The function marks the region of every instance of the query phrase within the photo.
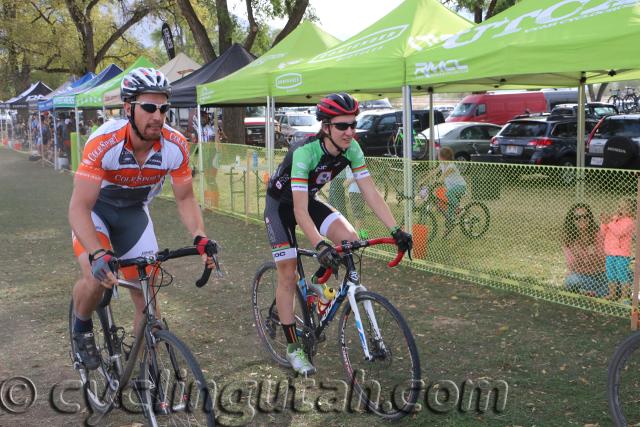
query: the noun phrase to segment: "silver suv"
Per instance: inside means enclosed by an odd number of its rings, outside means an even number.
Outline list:
[[[620,115],[608,116],[603,118],[594,129],[589,138],[588,145],[589,165],[599,167],[603,166],[604,157],[603,155],[606,143],[613,137],[619,137],[626,138],[633,142],[640,147],[640,115],[634,114],[624,114]]]

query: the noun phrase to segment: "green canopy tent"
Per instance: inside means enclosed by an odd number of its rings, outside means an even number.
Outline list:
[[[142,55],[130,66],[117,76],[97,87],[77,95],[75,108],[90,109],[98,109],[103,108],[104,104],[103,99],[104,94],[118,87],[125,75],[129,73],[132,70],[139,67],[156,67],[152,62]]]
[[[430,87],[439,91],[463,91],[515,87],[577,87],[582,78],[585,83],[607,82],[612,75],[621,80],[626,74],[637,75],[640,58],[629,50],[640,38],[640,0],[526,0],[474,27],[462,31],[432,49],[415,53],[407,58],[406,77],[408,83],[414,86]]]
[[[362,99],[372,96],[397,96],[405,84],[405,58],[412,53],[422,51],[437,44],[451,35],[472,26],[470,22],[451,11],[436,0],[406,0],[385,16],[351,38],[297,65],[271,71],[270,78],[273,96],[279,101],[287,102],[301,98],[316,100],[329,92],[347,91]]]
[[[197,85],[197,100],[199,105],[265,105],[266,97],[270,96],[269,73],[275,69],[285,69],[325,50],[337,44],[339,40],[327,33],[311,22],[304,21],[292,32],[275,46],[251,63],[227,77],[202,85]]]
[[[311,22],[305,21],[274,47],[246,66],[224,78],[202,85],[197,86],[197,92],[198,112],[200,105],[208,106],[212,105],[221,106],[267,105],[266,126],[267,163],[270,171],[273,171],[273,151],[275,129],[273,125],[273,119],[275,107],[270,98],[269,73],[274,69],[280,69],[296,64],[337,44],[339,40],[327,33]]]

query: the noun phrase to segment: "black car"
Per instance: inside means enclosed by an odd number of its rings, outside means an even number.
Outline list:
[[[357,124],[357,139],[365,155],[370,156],[383,156],[388,154],[388,144],[395,134],[397,130],[402,124],[402,111],[379,110],[363,111],[358,117]],[[413,121],[414,131],[418,133],[429,127],[429,110],[413,110]],[[434,110],[435,124],[444,123],[444,117],[440,111]]]
[[[541,116],[516,119],[508,122],[496,136],[491,140],[491,151],[496,154],[501,154],[503,162],[516,163],[555,165],[574,166],[576,162],[577,121],[576,117],[568,117],[552,115]],[[597,122],[593,120],[586,120],[585,125],[586,138]]]

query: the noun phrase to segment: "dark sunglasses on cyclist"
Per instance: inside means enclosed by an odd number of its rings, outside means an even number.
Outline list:
[[[137,104],[146,112],[152,114],[156,112],[156,110],[160,110],[160,114],[165,114],[169,109],[171,105],[170,103],[159,104],[143,102],[131,102],[131,104]]]
[[[356,128],[357,121],[352,121],[354,122],[339,122],[331,123],[329,124],[333,126],[337,129],[341,131],[345,131],[349,128],[354,129]]]
[[[585,213],[583,214],[574,214],[574,218],[575,220],[579,220],[584,218],[588,218],[589,216],[589,214]]]

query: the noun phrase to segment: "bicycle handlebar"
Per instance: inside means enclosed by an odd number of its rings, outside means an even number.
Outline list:
[[[391,244],[397,246],[394,238],[390,237],[386,237],[382,238],[377,238],[366,240],[358,240],[350,242],[345,245],[339,245],[334,248],[339,252],[344,252],[346,249],[351,250],[364,248],[381,244]],[[398,251],[395,258],[388,263],[387,266],[392,268],[398,265],[404,257],[405,253],[406,252]],[[333,272],[333,268],[327,268],[325,274],[318,278],[318,283],[321,284],[327,282]]]
[[[154,264],[157,262],[164,262],[171,259],[181,258],[186,256],[199,255],[197,247],[195,246],[188,246],[174,250],[165,249],[157,254],[155,257],[140,257],[124,260],[117,260],[118,267],[136,266],[143,267]],[[218,246],[216,242],[210,240],[210,244],[205,247],[206,254],[213,259],[216,271],[220,277],[222,273],[217,258]],[[205,267],[201,277],[196,281],[195,285],[199,288],[205,285],[209,279],[213,269],[206,266]]]

